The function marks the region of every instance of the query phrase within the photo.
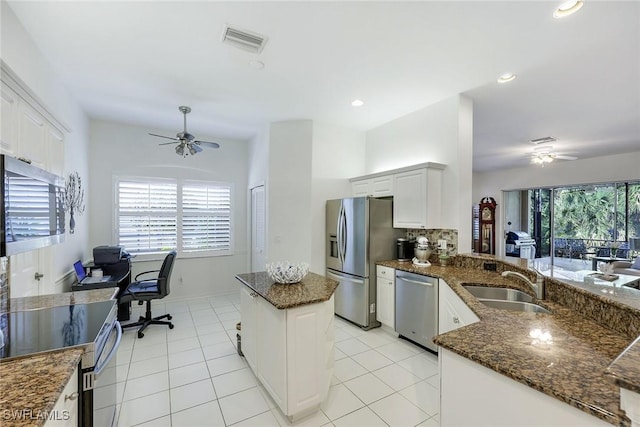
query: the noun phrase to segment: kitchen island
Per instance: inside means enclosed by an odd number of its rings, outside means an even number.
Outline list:
[[[242,283],[241,296],[241,347],[248,364],[285,416],[294,421],[317,411],[327,396],[333,372],[334,354],[333,322],[334,314],[334,294],[338,282],[310,272],[301,282],[293,284],[278,284],[271,280],[266,272],[240,274],[235,277]]]
[[[525,313],[492,308],[483,304],[462,286],[466,284],[514,288],[534,296],[533,291],[520,280],[502,277],[499,273],[508,270],[520,272],[535,280],[535,274],[519,259],[504,261],[490,257],[458,255],[451,266],[418,267],[411,264],[388,261],[377,263],[384,266],[440,278],[477,317],[479,321],[437,336],[434,341],[440,346],[441,371],[441,421],[444,426],[463,422],[458,418],[448,418],[448,409],[457,408],[457,414],[472,416],[479,425],[483,423],[482,412],[488,412],[494,425],[501,425],[499,419],[517,411],[523,421],[520,425],[553,425],[546,418],[546,408],[554,406],[578,419],[589,414],[579,425],[597,425],[603,421],[615,425],[630,425],[630,420],[620,408],[620,389],[605,373],[608,366],[633,340],[640,322],[640,311],[634,307],[640,296],[636,289],[618,289],[619,294],[626,294],[627,304],[623,304],[621,295],[613,296],[592,284],[568,283],[548,277],[544,278],[548,294],[543,301],[535,301],[550,310],[552,314]],[[488,381],[495,379],[521,388],[524,393],[531,393],[519,408],[515,392],[507,393],[508,406]],[[466,378],[455,378],[455,371],[469,367]],[[534,337],[536,331],[546,332],[549,339],[543,340]],[[484,376],[481,382],[472,380],[474,369]],[[485,262],[498,271],[485,271]],[[535,407],[534,399],[539,397],[543,403]],[[464,413],[459,410],[461,404],[470,409]],[[456,365],[446,363],[442,361],[455,360]],[[450,380],[458,381],[452,386]]]

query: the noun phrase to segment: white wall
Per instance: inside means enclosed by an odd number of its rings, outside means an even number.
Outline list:
[[[311,257],[311,217],[311,163],[313,129],[311,120],[297,120],[271,123],[269,138],[269,166],[268,193],[267,262],[288,260],[294,262],[309,261]]]
[[[502,191],[580,184],[588,184],[608,182],[620,182],[632,180],[640,180],[640,151],[632,153],[571,161],[558,161],[548,164],[543,168],[538,165],[532,165],[528,167],[473,174],[473,200],[479,200],[485,196],[493,196],[498,204],[498,214],[496,220],[497,241],[496,246],[499,253],[503,253],[505,241],[501,238],[507,228],[504,210],[505,202]]]
[[[30,37],[5,1],[1,1],[1,51],[2,60],[18,75],[43,103],[54,116],[70,128],[71,132],[65,135],[64,149],[65,175],[77,171],[85,183],[89,184],[88,161],[89,120],[73,97],[66,89],[47,60]],[[59,279],[70,272],[73,262],[81,258],[86,258],[88,253],[89,228],[87,212],[82,216],[77,216],[75,234],[67,233],[65,242],[55,246],[49,251],[52,255],[51,265],[53,270],[45,280],[47,284],[43,287],[47,293],[60,292],[67,289],[63,289]],[[85,199],[88,203],[92,197],[85,191]]]
[[[347,179],[364,174],[365,144],[365,133],[342,127],[335,126],[323,123],[313,122],[312,166],[311,234],[311,247],[310,270],[324,275],[325,267],[326,222],[325,217],[325,211],[326,200],[342,198],[351,196],[351,185]]]
[[[472,171],[472,150],[473,108],[471,100],[463,96],[455,96],[387,123],[366,133],[366,173],[373,173],[430,161],[444,164],[448,166],[443,172],[443,191],[441,228],[458,229],[458,247],[461,252],[467,252],[471,247]]]
[[[114,203],[113,178],[119,175],[183,178],[231,182],[233,187],[234,216],[232,220],[234,255],[202,258],[178,258],[173,271],[170,299],[178,299],[237,291],[238,284],[233,275],[247,271],[247,175],[248,143],[244,141],[222,140],[219,150],[205,149],[197,155],[184,158],[176,154],[172,146],[158,146],[159,139],[149,136],[148,132],[171,135],[172,131],[165,129],[151,129],[117,123],[93,120],[91,124],[90,170],[91,174],[90,192],[94,195],[90,206],[91,228],[91,247],[107,244],[115,244],[114,225]],[[161,259],[151,262],[134,261],[133,274],[159,268]],[[209,138],[205,135],[198,135],[205,140]]]

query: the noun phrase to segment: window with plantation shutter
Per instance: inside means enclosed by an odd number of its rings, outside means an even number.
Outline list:
[[[117,199],[118,213],[118,244],[125,247],[127,251],[134,254],[160,252],[176,248],[177,244],[177,185],[175,181],[147,181],[142,180],[119,180],[118,185],[118,195]]]
[[[176,249],[179,254],[197,256],[230,254],[232,249],[231,204],[232,197],[231,184],[199,181],[171,180],[156,178],[117,178],[117,213],[116,229],[118,244],[124,247],[128,252],[136,254],[151,254]]]
[[[203,182],[185,182],[182,188],[182,248],[184,252],[211,251],[229,251],[231,247],[231,189],[229,185]]]

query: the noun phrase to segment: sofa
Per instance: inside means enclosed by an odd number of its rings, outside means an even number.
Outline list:
[[[613,274],[620,274],[629,275],[640,276],[640,256],[638,256],[634,262],[628,261],[616,261],[612,263],[613,269]]]

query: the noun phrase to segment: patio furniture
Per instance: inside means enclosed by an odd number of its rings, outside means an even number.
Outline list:
[[[638,256],[633,263],[630,261],[614,261],[612,265],[613,267],[613,272],[616,274],[632,275],[636,276],[640,276],[640,256]]]

